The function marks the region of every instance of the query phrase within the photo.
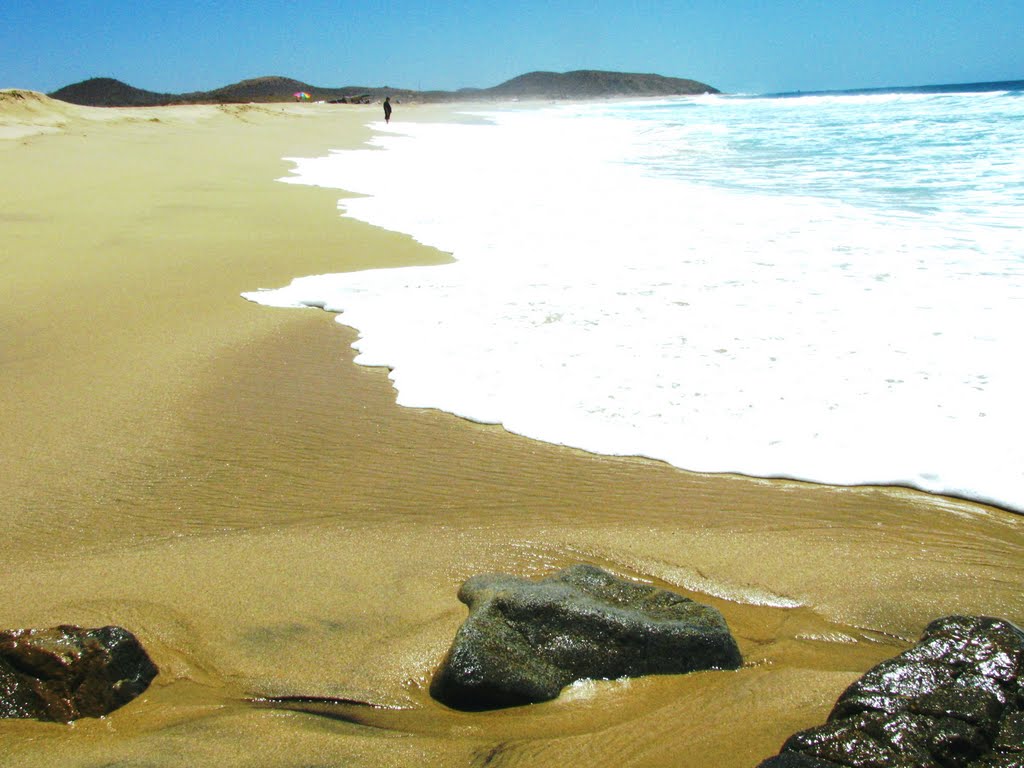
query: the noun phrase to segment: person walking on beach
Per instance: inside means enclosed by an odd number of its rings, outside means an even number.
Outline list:
[[[390,103],[389,97],[386,97],[383,103],[383,107],[385,119],[386,124],[390,122],[390,118],[392,111],[392,107]]]

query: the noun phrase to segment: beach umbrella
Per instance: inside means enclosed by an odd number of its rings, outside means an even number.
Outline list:
[[[300,91],[293,94],[296,100],[306,100],[310,99],[310,94],[304,91]]]

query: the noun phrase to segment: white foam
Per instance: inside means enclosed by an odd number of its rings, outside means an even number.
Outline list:
[[[563,702],[574,702],[595,700],[600,695],[613,695],[627,692],[632,685],[633,680],[628,677],[612,679],[591,679],[587,678],[574,681],[564,688],[559,695],[559,700]]]
[[[487,113],[495,125],[379,125],[372,149],[333,152],[328,158],[298,159],[288,182],[335,187],[368,195],[339,202],[342,212],[455,254],[454,264],[301,278],[281,290],[243,294],[254,301],[280,306],[322,305],[360,332],[358,363],[389,366],[401,405],[438,408],[531,437],[609,454],[650,456],[690,470],[799,478],[837,484],[895,483],[983,500],[1024,511],[1020,392],[1024,383],[1015,336],[1021,324],[1024,285],[1020,231],[1006,226],[1007,200],[987,202],[977,189],[971,202],[992,215],[972,222],[947,205],[934,212],[848,204],[834,197],[776,192],[744,181],[749,156],[722,185],[700,164],[738,139],[732,123],[702,132],[667,121],[623,120],[598,107]],[[685,158],[667,172],[658,162],[665,157]]]

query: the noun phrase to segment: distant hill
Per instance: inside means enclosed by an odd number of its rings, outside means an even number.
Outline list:
[[[210,91],[191,92],[182,94],[158,93],[139,89],[113,78],[93,78],[67,86],[48,94],[52,98],[77,105],[110,107],[161,106],[175,104],[245,103],[268,103],[294,101],[294,93],[307,92],[312,100],[372,101],[377,92],[399,95],[414,93],[409,91],[355,87],[335,88],[320,88],[287,77],[269,76],[246,80]]]
[[[309,92],[312,88],[307,84],[293,79],[275,76],[249,79],[211,91],[182,95],[182,99],[196,98],[205,99],[221,102],[256,102],[294,100],[293,94],[297,92]]]
[[[374,101],[390,94],[393,98],[410,97],[416,93],[410,90],[353,86],[337,88],[327,88],[311,85],[294,79],[278,76],[269,76],[246,80],[211,91],[183,94],[176,99],[174,103],[262,103],[294,101],[294,93],[307,92],[313,101],[340,101],[349,102]]]
[[[66,86],[48,95],[52,98],[69,103],[88,106],[114,107],[141,106],[159,106],[171,103],[176,99],[176,95],[156,93],[133,87],[113,78],[92,78],[78,83]]]
[[[420,91],[382,87],[349,86],[338,88],[323,88],[280,76],[254,78],[213,90],[180,94],[158,93],[135,88],[113,78],[94,78],[64,87],[47,95],[65,102],[88,106],[157,106],[175,104],[274,102],[293,101],[295,92],[306,92],[313,101],[358,102],[378,101],[387,95],[399,101],[441,102],[473,100],[538,99],[583,99],[638,96],[688,95],[720,92],[711,86],[697,81],[658,75],[582,70],[567,73],[535,72],[522,75],[491,88],[468,88],[457,91]]]
[[[648,96],[691,95],[707,93],[720,93],[717,89],[694,80],[666,77],[661,75],[612,72],[592,70],[581,70],[566,73],[544,72],[534,72],[522,75],[485,91],[489,96],[509,96],[523,98],[565,98],[572,99],[603,98],[617,96]]]

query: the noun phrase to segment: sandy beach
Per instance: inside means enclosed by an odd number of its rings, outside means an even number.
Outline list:
[[[450,256],[337,214],[338,191],[277,183],[290,167],[283,157],[318,155],[365,141],[380,106],[304,104],[95,109],[62,104],[28,92],[0,92],[0,292],[0,562],[9,597],[0,606],[2,628],[119,624],[137,634],[161,672],[146,694],[106,718],[63,724],[0,720],[0,766],[473,766],[755,766],[796,730],[821,722],[842,690],[870,666],[907,648],[931,619],[954,613],[994,615],[1024,626],[1024,518],[998,509],[898,488],[845,488],[685,472],[653,461],[599,456],[533,441],[436,411],[398,408],[385,370],[353,364],[354,333],[320,310],[271,309],[246,302],[240,292],[286,285],[294,276],[446,261]],[[552,703],[482,714],[454,713],[429,698],[428,683],[466,612],[455,596],[464,578],[493,570],[537,577],[577,562],[595,563],[619,575],[667,587],[720,608],[746,659],[742,670],[577,685]],[[281,695],[342,698],[366,702],[320,714],[254,706],[250,699]],[[393,121],[442,118],[453,107],[399,105]]]

